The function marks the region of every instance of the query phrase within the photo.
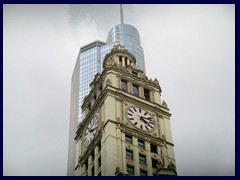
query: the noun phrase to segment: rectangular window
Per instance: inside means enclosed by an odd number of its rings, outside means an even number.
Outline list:
[[[127,135],[125,135],[125,142],[129,144],[132,144],[132,137]]]
[[[140,164],[144,164],[145,166],[146,162],[146,156],[144,155],[139,154],[139,162]]]
[[[133,157],[133,151],[129,150],[126,150],[126,157],[127,159],[131,159],[132,161]]]
[[[138,147],[144,149],[145,148],[144,143],[144,141],[140,140],[138,140]]]
[[[140,170],[140,176],[147,176],[147,172],[143,170]]]
[[[98,150],[100,153],[101,149],[101,142],[99,142],[98,146]]]
[[[152,154],[153,153],[157,153],[157,146],[156,146],[152,144],[150,145],[151,149]]]
[[[132,75],[135,77],[138,77],[138,73],[134,71],[132,71]]]
[[[152,159],[152,168],[157,168],[158,160],[154,159]]]
[[[140,95],[139,94],[139,90],[137,85],[133,84],[133,94],[136,96]]]
[[[121,86],[122,90],[127,91],[127,81],[123,80],[121,80]]]
[[[122,56],[120,56],[119,59],[119,63],[122,67]]]
[[[127,58],[125,56],[125,66],[127,66]]]
[[[91,170],[92,172],[92,176],[94,176],[94,165]]]
[[[144,95],[145,99],[150,101],[150,91],[148,89],[144,88]]]
[[[134,167],[133,167],[129,165],[127,165],[127,169],[128,175],[134,175]]]
[[[98,167],[101,167],[101,156],[98,160]]]

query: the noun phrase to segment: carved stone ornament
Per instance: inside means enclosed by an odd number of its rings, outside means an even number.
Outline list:
[[[162,168],[164,167],[165,163],[164,162],[159,160],[156,166],[157,166],[157,169]]]
[[[116,129],[120,129],[121,128],[120,124],[117,124],[116,127]]]
[[[163,100],[162,105],[163,106],[167,108],[168,108],[168,107],[167,103]]]
[[[171,160],[169,164],[168,163],[168,168],[171,169],[176,169],[176,167],[172,162]]]
[[[120,122],[120,118],[118,116],[117,118],[117,122]]]
[[[159,82],[157,78],[155,78],[154,81],[155,84],[159,84]]]
[[[108,78],[106,82],[107,85],[112,85],[112,83],[110,79]]]

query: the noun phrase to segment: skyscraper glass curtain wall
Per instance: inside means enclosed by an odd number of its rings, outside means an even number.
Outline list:
[[[99,41],[95,41],[84,46],[80,49],[80,53],[78,59],[80,65],[79,82],[79,107],[78,122],[82,121],[81,105],[85,96],[89,93],[90,89],[89,85],[92,81],[94,77],[97,73],[101,73],[102,69],[103,60],[106,54],[110,52],[114,45],[119,43],[124,46],[134,55],[137,61],[136,66],[144,71],[145,71],[145,66],[143,49],[140,44],[140,37],[138,32],[136,28],[130,25],[126,24],[121,24],[112,28],[109,33],[107,39],[106,43]]]

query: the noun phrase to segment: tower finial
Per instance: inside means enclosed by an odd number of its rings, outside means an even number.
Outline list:
[[[124,24],[123,11],[122,4],[120,4],[120,12],[121,20],[121,24]]]

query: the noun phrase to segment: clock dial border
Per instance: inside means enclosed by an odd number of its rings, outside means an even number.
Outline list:
[[[125,109],[125,114],[126,118],[130,123],[133,126],[139,130],[142,130],[144,132],[148,132],[146,133],[152,132],[156,129],[157,125],[156,119],[152,117],[152,115],[146,110],[136,106],[130,106]],[[132,116],[134,117],[131,117]],[[139,117],[136,117],[137,116]]]
[[[85,150],[88,149],[88,148],[91,143],[95,138],[99,128],[100,121],[98,116],[96,114],[95,117],[94,115],[88,123],[84,131],[83,136],[84,134],[83,139],[83,146]],[[93,131],[92,133],[90,132]]]

